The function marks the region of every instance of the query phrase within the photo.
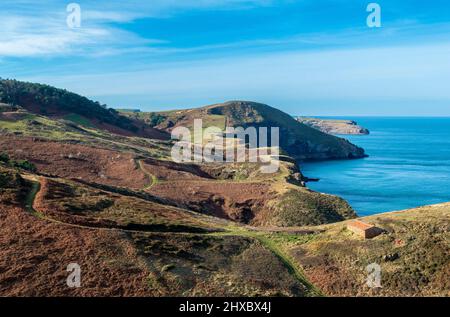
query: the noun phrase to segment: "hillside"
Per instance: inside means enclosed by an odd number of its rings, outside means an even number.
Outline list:
[[[0,105],[0,268],[0,296],[240,296],[401,295],[442,295],[447,290],[449,205],[426,207],[419,210],[395,214],[385,214],[366,218],[388,232],[371,240],[361,240],[345,230],[345,221],[358,217],[345,199],[311,191],[295,160],[281,154],[279,170],[270,174],[260,172],[261,163],[176,163],[171,158],[172,141],[143,137],[138,134],[118,133],[116,129],[108,129],[84,111],[93,106],[89,103],[83,111],[72,109],[71,102],[51,113],[45,112],[66,97],[59,96],[32,103],[19,98]],[[344,140],[320,132],[303,125],[278,110],[260,104],[234,102],[186,111],[178,111],[155,114],[132,112],[126,121],[169,131],[175,126],[189,123],[200,114],[208,125],[272,126],[278,123],[294,148],[285,148],[295,154],[297,145],[305,143],[310,152],[308,158],[357,157],[350,151],[363,152]],[[376,292],[361,287],[366,261],[381,261],[386,268],[386,289]],[[82,268],[82,288],[69,289],[65,283],[67,264],[77,262]]]
[[[363,240],[345,229],[346,222],[317,226],[287,228],[246,226],[165,204],[153,196],[146,196],[131,191],[126,194],[113,187],[100,188],[80,181],[42,176],[20,169],[13,169],[0,163],[0,242],[3,246],[0,251],[0,295],[6,296],[260,296],[449,296],[449,260],[450,204],[445,204],[367,217],[363,219],[384,229],[385,233],[371,240]],[[66,265],[75,261],[83,268],[83,287],[74,290],[65,285]],[[371,263],[380,263],[382,270],[382,289],[371,289],[364,285],[367,277],[366,266]]]
[[[325,119],[314,118],[302,117],[298,117],[295,119],[299,122],[309,126],[325,133],[336,135],[366,135],[370,133],[369,130],[357,124],[357,122],[351,120]]]
[[[307,180],[300,172],[296,163],[290,158],[284,158],[277,173],[264,175],[258,172],[261,164],[203,164],[199,165],[179,164],[172,162],[170,158],[171,142],[119,135],[79,120],[62,119],[57,116],[37,114],[20,106],[4,104],[0,106],[0,131],[3,135],[0,141],[0,151],[6,153],[16,160],[28,160],[36,166],[39,173],[69,179],[78,179],[86,182],[126,188],[130,190],[144,190],[151,194],[193,211],[256,226],[267,225],[287,226],[320,224],[352,218],[357,216],[347,202],[337,197],[313,192],[303,186]]]
[[[289,252],[304,269],[307,277],[325,294],[332,296],[450,296],[450,203],[428,206],[403,211],[380,214],[362,218],[367,223],[373,224],[387,232],[373,239],[365,240],[357,236],[346,229],[346,222],[311,228],[316,231],[306,239],[285,245]],[[373,289],[366,286],[367,275],[366,266],[374,262],[381,266],[381,288]]]
[[[164,204],[152,197],[123,195],[111,188],[100,189],[75,181],[45,177],[6,167],[0,163],[0,241],[3,246],[0,251],[0,296],[308,296],[315,292],[303,277],[292,273],[292,268],[284,263],[263,240],[246,235],[228,234],[224,229],[232,224],[217,218],[209,217]],[[72,289],[65,285],[66,266],[75,261],[83,268],[83,287]]]
[[[339,159],[360,158],[365,156],[364,150],[343,139],[323,133],[298,122],[288,114],[267,105],[252,102],[240,101],[232,101],[224,103],[212,105],[201,108],[155,113],[129,112],[125,114],[132,118],[139,119],[156,128],[169,131],[178,126],[192,127],[194,119],[203,119],[203,127],[216,126],[222,129],[227,126],[236,127],[280,127],[280,147],[296,160],[326,159]]]
[[[321,224],[356,217],[348,203],[338,197],[316,193],[304,188],[305,179],[296,165],[288,160],[281,163],[281,170],[275,174],[263,175],[255,172],[260,166],[256,164],[218,164],[189,167],[187,165],[170,162],[170,142],[157,142],[153,139],[146,139],[118,135],[87,119],[88,114],[92,117],[106,113],[111,123],[116,113],[105,109],[83,97],[47,86],[10,81],[3,81],[3,98],[10,103],[0,105],[0,130],[4,136],[0,142],[0,150],[19,160],[28,160],[36,165],[39,172],[64,178],[76,178],[85,181],[134,189],[145,188],[148,192],[198,212],[253,225],[276,225],[283,226]],[[329,142],[336,146],[340,142],[350,148],[354,147],[342,139],[334,138],[299,124],[282,112],[264,105],[239,103],[217,105],[185,112],[170,112],[171,115],[182,116],[178,124],[191,124],[185,120],[202,117],[206,125],[217,124],[225,126],[225,120],[232,125],[245,125],[250,123],[263,126],[272,126],[285,120],[284,126],[306,132],[318,142]],[[140,122],[143,126],[142,118],[130,118],[118,116],[128,122]],[[158,128],[170,131],[163,122],[159,122]],[[35,102],[28,102],[27,96],[34,96]],[[292,132],[282,130],[281,134],[289,136]],[[74,102],[81,102],[81,107],[74,107]],[[145,186],[150,177],[152,185]],[[265,120],[270,115],[271,121]],[[287,116],[291,121],[285,121]]]
[[[61,89],[46,85],[10,80],[0,79],[0,102],[13,107],[26,110],[30,113],[55,118],[65,119],[86,126],[94,126],[114,133],[133,136],[139,136],[163,139],[169,138],[165,134],[119,114],[117,111],[99,103],[74,93]]]
[[[51,141],[46,139],[4,135],[0,141],[0,153],[6,153],[14,160],[28,160],[35,165],[39,173],[67,179],[81,180],[85,182],[125,188],[132,191],[141,190],[171,202],[175,205],[201,213],[252,225],[275,225],[284,226],[328,223],[355,217],[355,213],[347,202],[337,197],[313,192],[302,186],[303,177],[293,162],[281,162],[279,171],[272,174],[259,173],[259,163],[213,164],[209,165],[179,164],[166,159],[170,150],[169,145],[159,144],[159,149],[149,147],[147,152],[135,147],[121,147],[121,143],[96,143],[95,147],[90,145],[63,141]]]

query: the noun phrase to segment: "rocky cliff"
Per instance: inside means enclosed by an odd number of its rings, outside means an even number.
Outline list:
[[[359,125],[355,121],[351,120],[323,119],[315,118],[301,117],[297,117],[296,120],[301,123],[325,133],[329,134],[338,135],[366,135],[370,133],[369,130]]]

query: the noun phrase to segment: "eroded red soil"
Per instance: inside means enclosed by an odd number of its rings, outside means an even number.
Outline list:
[[[169,161],[162,161],[151,159],[147,159],[144,161],[142,161],[142,165],[147,172],[155,176],[158,180],[165,181],[188,180],[203,180],[208,179],[212,180],[212,177],[201,169],[198,165],[190,164],[179,164]]]
[[[251,223],[265,206],[268,201],[274,198],[275,194],[271,192],[270,185],[259,183],[250,183],[207,181],[209,180],[197,181],[175,181],[158,183],[150,189],[151,193],[177,202],[199,212],[237,221],[245,223]]]

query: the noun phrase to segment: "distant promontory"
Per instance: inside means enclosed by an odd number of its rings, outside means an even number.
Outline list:
[[[355,121],[351,120],[331,119],[323,119],[307,117],[298,117],[295,119],[299,122],[309,126],[327,134],[340,135],[367,135],[370,133],[369,130],[359,125]]]

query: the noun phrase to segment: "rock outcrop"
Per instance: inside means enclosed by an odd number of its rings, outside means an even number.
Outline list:
[[[296,120],[301,123],[325,133],[329,134],[338,135],[367,135],[370,133],[369,130],[359,125],[355,121],[351,120],[323,119],[315,118],[301,117],[297,117]]]

